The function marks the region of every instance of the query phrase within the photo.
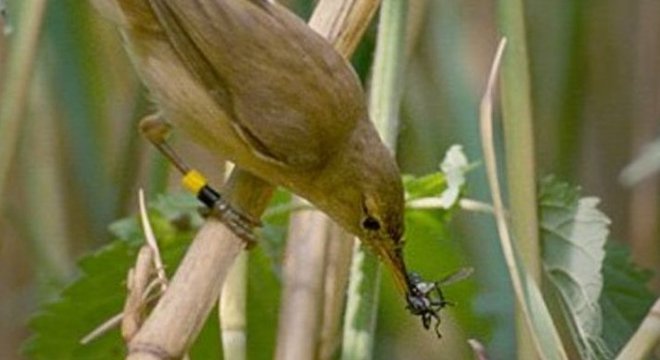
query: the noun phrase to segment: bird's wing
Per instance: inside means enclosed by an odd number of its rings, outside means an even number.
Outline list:
[[[206,88],[222,108],[229,114],[239,135],[260,155],[296,168],[304,169],[322,166],[349,134],[361,116],[366,116],[362,90],[350,65],[323,39],[299,19],[280,6],[261,0],[149,0],[151,5],[173,46],[188,68]]]

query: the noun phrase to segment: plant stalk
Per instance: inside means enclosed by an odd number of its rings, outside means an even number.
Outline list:
[[[631,360],[644,359],[648,358],[651,354],[654,348],[660,344],[660,299],[658,299],[652,307],[633,336],[624,347],[616,359],[619,360]]]
[[[343,230],[340,226],[335,223],[331,223],[329,229],[328,249],[327,249],[325,262],[326,266],[325,273],[324,304],[322,325],[319,342],[319,349],[317,358],[320,360],[328,360],[336,358],[336,354],[341,345],[342,335],[342,321],[347,288],[350,272],[353,250],[355,239],[352,235]]]
[[[526,36],[523,0],[500,0],[499,5],[499,21],[501,32],[509,41],[509,48],[503,59],[501,88],[504,136],[509,207],[511,217],[512,235],[529,275],[539,284],[541,283],[541,255],[538,231],[538,223],[536,199],[535,149],[533,135],[532,112],[529,65]],[[516,315],[518,356],[522,359],[531,359],[537,356],[528,338],[528,330],[525,324],[524,315],[517,311]]]
[[[15,152],[20,131],[20,123],[25,111],[27,95],[33,72],[39,39],[42,27],[47,0],[24,0],[22,5],[14,34],[11,40],[7,67],[3,78],[4,84],[0,92],[0,194],[4,192]]]
[[[19,159],[22,163],[20,174],[25,183],[25,203],[30,217],[29,221],[40,226],[29,226],[28,228],[34,251],[34,267],[51,283],[63,285],[74,271],[72,266],[74,262],[70,254],[69,234],[66,226],[67,222],[66,201],[64,194],[63,178],[58,160],[59,149],[57,138],[57,122],[54,115],[55,107],[47,93],[48,85],[44,63],[39,63],[29,98],[30,112],[25,118],[25,139],[22,143]]]
[[[219,313],[221,328],[221,338],[223,346],[224,358],[238,360],[243,360],[247,358],[247,321],[246,317],[247,289],[247,279],[248,255],[246,252],[242,252],[237,258],[230,269],[223,287],[220,299]]]
[[[310,359],[315,357],[320,336],[323,304],[323,293],[326,265],[325,267],[326,250],[328,246],[328,230],[330,222],[326,215],[316,210],[302,210],[292,215],[289,224],[289,234],[287,239],[286,254],[283,270],[283,287],[277,336],[277,342],[276,359]],[[298,198],[293,201],[303,201]]]
[[[493,202],[496,223],[502,249],[520,311],[527,335],[526,342],[533,346],[530,350],[534,357],[539,356],[545,359],[568,359],[559,336],[537,284],[531,276],[527,273],[524,262],[520,259],[510,233],[498,177],[497,162],[495,152],[492,115],[494,86],[503,52],[506,44],[506,38],[500,42],[491,70],[486,90],[480,105],[480,115],[481,137],[487,176]]]

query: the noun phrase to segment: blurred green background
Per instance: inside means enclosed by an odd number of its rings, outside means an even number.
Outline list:
[[[29,1],[8,0],[7,35],[0,37],[0,101],[22,93],[9,85],[24,69],[30,77],[25,93],[25,111],[20,114],[15,131],[0,123],[2,148],[12,159],[3,191],[0,221],[0,359],[20,358],[16,351],[29,333],[26,323],[40,301],[51,298],[76,275],[75,258],[109,241],[108,224],[137,211],[136,193],[139,186],[154,195],[167,189],[166,167],[139,136],[135,126],[140,117],[153,109],[123,50],[117,31],[84,0]],[[655,175],[629,189],[619,183],[619,172],[639,154],[643,146],[656,139],[660,115],[660,3],[654,0],[622,1],[533,0],[525,2],[531,68],[538,175],[553,174],[583,187],[583,194],[601,197],[603,210],[613,219],[611,238],[629,245],[636,263],[660,271],[660,238],[658,234],[658,181]],[[481,159],[477,121],[478,104],[498,38],[495,3],[475,0],[411,0],[410,60],[406,76],[397,159],[405,173],[423,174],[436,170],[448,146],[462,143],[471,161]],[[487,345],[492,358],[512,358],[514,349],[512,294],[497,242],[494,224],[488,216],[462,213],[453,219],[450,231],[437,234],[435,244],[415,244],[410,233],[408,259],[424,272],[447,272],[465,264],[477,268],[473,281],[446,290],[449,297],[470,299],[443,322],[444,339],[439,343],[405,312],[385,275],[382,306],[379,315],[377,354],[378,359],[405,359],[425,348],[429,358],[455,358],[466,355],[459,339],[475,337]],[[205,170],[220,168],[203,152],[181,137],[176,145]],[[32,21],[38,30],[41,6],[44,10],[41,31],[35,32],[34,55],[30,54],[30,42],[12,43],[21,24]],[[469,174],[468,196],[488,202],[483,167]],[[363,75],[368,71],[376,28],[372,26],[354,63]],[[309,15],[313,2],[297,0],[288,4],[303,17]],[[20,52],[25,57],[12,64],[13,52]],[[33,7],[27,16],[19,16],[22,7]],[[657,293],[660,283],[657,277],[652,285]]]

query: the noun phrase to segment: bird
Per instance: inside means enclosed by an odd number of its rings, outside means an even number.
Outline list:
[[[369,117],[365,93],[353,68],[329,43],[285,7],[265,0],[113,0],[119,11],[113,12],[113,19],[119,26],[125,46],[136,70],[159,110],[159,116],[213,153],[231,161],[238,167],[276,186],[281,186],[306,199],[369,247],[391,271],[398,290],[414,298],[417,287],[410,282],[403,257],[404,213],[404,193],[400,171],[392,153],[384,144]]]

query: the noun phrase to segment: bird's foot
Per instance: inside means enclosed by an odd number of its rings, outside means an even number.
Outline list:
[[[243,213],[231,206],[227,201],[221,198],[215,202],[212,207],[203,207],[200,212],[201,212],[203,216],[212,216],[225,224],[229,229],[246,243],[246,248],[250,249],[257,244],[257,239],[254,233],[254,228],[261,226],[261,222],[255,219],[251,216]]]

